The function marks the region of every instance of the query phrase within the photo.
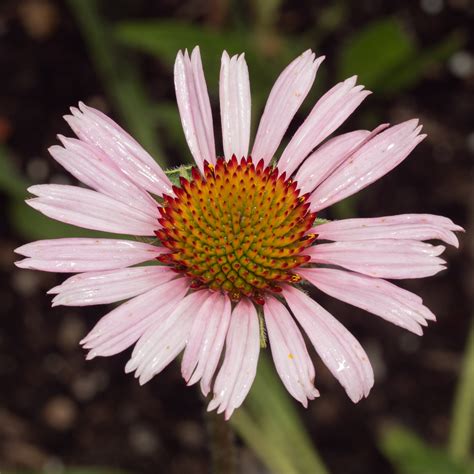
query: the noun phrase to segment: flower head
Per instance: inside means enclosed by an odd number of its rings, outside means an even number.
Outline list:
[[[175,65],[176,94],[184,132],[196,167],[176,185],[140,145],[107,116],[81,103],[66,119],[78,138],[59,137],[63,145],[50,148],[52,157],[87,187],[41,184],[28,189],[36,197],[27,201],[29,205],[51,218],[82,227],[124,235],[157,236],[148,243],[127,239],[96,239],[74,238],[38,241],[15,249],[26,258],[16,263],[21,268],[76,274],[48,292],[54,294],[53,305],[93,305],[126,301],[103,317],[81,343],[89,351],[87,358],[113,355],[136,344],[126,368],[144,384],[161,371],[184,349],[181,372],[189,385],[200,381],[203,394],[214,393],[208,407],[229,416],[242,403],[255,377],[260,346],[260,316],[264,320],[275,366],[287,390],[304,405],[320,394],[314,386],[315,371],[300,329],[305,331],[318,354],[355,403],[368,394],[373,384],[373,370],[361,345],[337,320],[304,292],[301,285],[307,282],[331,296],[368,311],[417,334],[434,316],[417,296],[385,280],[431,276],[445,268],[439,256],[445,249],[423,241],[436,239],[458,246],[454,231],[463,230],[445,217],[419,214],[342,220],[316,225],[316,213],[369,185],[402,162],[424,137],[416,119],[395,126],[381,125],[372,132],[361,130],[329,138],[369,93],[353,77],[336,85],[319,100],[276,161],[275,154],[290,123],[310,89],[322,60],[309,50],[293,61],[279,76],[269,96],[250,155],[250,86],[245,57],[223,54],[220,78],[220,96],[223,154],[220,158],[215,150],[212,114],[198,47],[191,55],[178,53]],[[146,261],[156,265],[139,266]]]

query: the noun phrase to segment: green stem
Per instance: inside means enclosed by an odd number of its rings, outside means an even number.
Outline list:
[[[452,416],[452,423],[450,433],[448,450],[453,458],[457,460],[467,460],[469,457],[470,449],[473,437],[474,419],[474,316],[471,321],[464,357],[463,365],[454,400]]]
[[[244,406],[239,408],[231,418],[231,422],[236,431],[274,474],[328,474],[327,470],[310,438],[309,438],[293,404],[278,378],[267,354],[261,353],[259,360],[258,373]]]
[[[111,39],[112,35],[108,31],[108,25],[100,16],[97,5],[101,3],[96,0],[67,0],[78,22],[96,68],[110,97],[116,105],[132,134],[154,157],[162,167],[166,167],[166,161],[152,125],[152,108],[141,83],[138,72],[129,61],[125,61],[119,54]]]
[[[274,474],[300,474],[292,462],[286,457],[288,456],[270,442],[265,435],[266,434],[258,424],[251,417],[247,412],[246,409],[241,407],[231,418],[231,422],[233,426],[244,441],[270,470]]]

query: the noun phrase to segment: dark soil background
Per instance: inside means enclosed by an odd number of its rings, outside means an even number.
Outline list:
[[[176,363],[143,387],[123,371],[128,354],[86,362],[78,342],[107,309],[50,308],[50,298],[44,293],[62,279],[58,275],[15,270],[12,250],[26,240],[17,236],[6,212],[2,212],[0,258],[1,281],[0,298],[0,471],[62,472],[63,466],[104,466],[136,473],[209,473],[208,435],[204,419],[204,404],[195,388],[186,388]],[[411,428],[432,445],[446,445],[452,402],[461,363],[472,302],[474,278],[471,270],[474,247],[468,233],[460,236],[461,249],[447,249],[448,270],[433,278],[406,282],[403,286],[420,294],[438,317],[421,339],[366,313],[317,294],[318,300],[356,334],[368,352],[376,372],[376,384],[369,398],[354,406],[319,361],[315,361],[322,397],[298,411],[328,467],[336,474],[394,473],[377,446],[378,429],[392,419]],[[69,180],[48,155],[47,148],[55,143],[56,133],[69,133],[61,117],[79,100],[98,105],[120,121],[105,94],[73,16],[63,2],[50,0],[0,1],[0,142],[7,147],[16,166],[33,182]],[[372,107],[384,121],[395,122],[419,116],[429,136],[399,168],[360,194],[356,202],[357,215],[368,217],[420,211],[448,216],[469,231],[474,222],[472,159],[474,155],[474,76],[473,39],[468,37],[461,50],[412,88],[394,96],[373,98],[361,108]],[[350,20],[324,42],[320,50],[329,57],[325,66],[333,74],[331,57],[351,30],[380,17],[394,13],[412,30],[424,48],[454,29],[473,30],[473,4],[466,0],[411,1],[389,2],[366,0],[350,4]],[[103,13],[109,20],[152,17],[183,18],[198,24],[208,22],[210,7],[205,1],[105,2]],[[280,27],[292,33],[309,28],[326,2],[288,1],[281,7]],[[156,84],[168,84],[169,99],[173,99],[172,73],[149,58],[139,57],[149,90]],[[268,473],[248,448],[239,443],[238,457],[244,473]],[[170,145],[169,152],[176,164],[183,160]],[[356,113],[346,128],[360,127]],[[8,196],[2,193],[0,199],[5,210]]]

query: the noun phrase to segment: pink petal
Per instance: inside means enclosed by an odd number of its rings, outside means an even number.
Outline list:
[[[199,47],[195,47],[190,58],[187,51],[183,54],[179,52],[175,61],[174,74],[176,96],[183,129],[190,150],[198,167],[202,172],[205,159],[208,163],[215,163],[216,158],[212,114],[202,66]]]
[[[411,240],[401,240],[382,239],[377,240],[338,242],[323,244],[318,244],[305,250],[305,254],[311,255],[311,262],[338,265],[348,269],[374,277],[393,279],[420,278],[433,275],[444,269],[445,261],[437,257],[445,250],[445,246],[438,246]]]
[[[370,131],[358,130],[337,136],[329,140],[321,146],[305,160],[295,175],[295,180],[298,184],[298,188],[301,194],[305,194],[312,191],[346,159],[347,154],[370,135]]]
[[[273,297],[268,297],[264,306],[264,315],[273,358],[277,371],[283,383],[291,395],[307,407],[307,400],[319,396],[319,392],[314,388],[314,367],[308,353],[301,333],[286,307]]]
[[[304,122],[299,128],[284,151],[278,162],[278,167],[280,171],[285,171],[289,177],[310,153],[319,144],[339,127],[354,111],[360,104],[371,92],[363,90],[363,86],[355,86],[356,80],[355,76],[335,86],[324,95],[316,104]]]
[[[315,60],[315,55],[308,49],[284,69],[273,86],[268,99],[259,125],[252,152],[253,161],[258,162],[261,158],[267,166],[275,153],[291,121],[307,95],[314,81],[318,68],[325,57],[320,57]]]
[[[359,191],[389,172],[404,160],[420,141],[424,139],[425,135],[418,135],[422,127],[417,127],[418,120],[411,120],[389,128],[370,140],[332,173],[311,195],[311,211],[318,211]]]
[[[435,320],[435,315],[419,301],[415,301],[409,292],[398,287],[387,281],[340,270],[327,268],[316,268],[312,269],[300,269],[299,274],[321,290],[333,297],[377,315],[390,322],[422,336],[422,329],[420,325],[426,326],[426,320]]]
[[[122,304],[104,316],[81,342],[84,348],[90,350],[86,359],[91,359],[97,356],[108,356],[116,354],[128,348],[140,338],[150,326],[161,323],[173,312],[188,290],[190,282],[185,278],[181,278],[159,285],[155,288]]]
[[[168,251],[163,248],[144,243],[117,239],[65,238],[63,239],[42,240],[27,244],[15,249],[15,252],[26,257],[31,257],[15,263],[17,267],[46,271],[72,273],[81,272],[113,270],[155,259],[159,255]]]
[[[84,346],[85,349],[90,349],[87,353],[86,360],[91,360],[97,357],[109,357],[120,353],[132,346],[141,336],[151,324],[150,318],[149,318],[136,322],[127,330],[111,335],[106,335],[101,339],[90,343]]]
[[[80,139],[98,148],[109,157],[109,158],[132,182],[148,191],[160,196],[164,193],[171,194],[172,190],[170,181],[157,163],[138,143],[117,124],[103,113],[84,104],[79,102],[79,109],[71,107],[72,116],[65,116],[65,120]]]
[[[371,218],[363,219],[367,225],[384,224],[428,224],[438,226],[453,231],[464,231],[463,227],[454,224],[452,220],[446,217],[442,216],[427,214],[399,214],[401,215],[388,216],[376,218]],[[351,226],[350,220],[344,220],[343,222],[348,222],[347,226]]]
[[[363,396],[367,397],[374,382],[373,370],[365,352],[356,339],[328,312],[303,292],[293,287],[285,285],[282,293],[294,315],[308,336],[322,360],[334,376],[345,389],[351,400],[356,404]]]
[[[197,311],[193,323],[187,344],[182,358],[181,371],[183,377],[188,383],[200,360],[200,355],[201,351],[207,355],[218,325],[220,316],[224,307],[224,301],[218,293],[212,293]],[[201,365],[200,376],[201,378],[204,366],[202,361]]]
[[[68,306],[81,306],[113,303],[137,296],[153,288],[176,278],[177,274],[167,267],[156,265],[150,266],[129,268],[99,272],[89,272],[75,275],[69,278],[60,285],[51,289],[48,293],[56,293],[53,302],[53,306],[63,305]]]
[[[202,290],[190,294],[176,304],[172,313],[163,320],[158,321],[149,327],[137,343],[133,351],[132,356],[125,368],[126,372],[135,371],[135,377],[139,378],[139,383],[143,384],[147,382],[167,366],[178,354],[184,348],[189,335],[197,308],[209,297],[210,292],[206,290]]]
[[[225,50],[222,56],[220,76],[220,105],[224,155],[227,160],[231,159],[234,154],[238,158],[247,157],[248,153],[250,133],[251,105],[250,85],[247,65],[243,54],[230,58]]]
[[[457,238],[451,229],[461,230],[451,222],[447,225],[436,216],[411,214],[403,216],[389,216],[377,218],[349,219],[331,222],[320,225],[312,230],[318,234],[318,238],[323,240],[344,241],[372,240],[377,239],[418,240],[422,241],[438,239],[443,241],[448,244],[458,247],[459,243]]]
[[[151,216],[156,217],[157,203],[142,189],[133,184],[106,155],[100,149],[80,140],[59,136],[64,146],[52,146],[49,150],[54,159],[81,182],[97,191],[144,212]]]
[[[231,310],[231,306],[229,298],[220,294],[212,294],[201,307],[195,317],[186,349],[184,353],[182,365],[182,374],[186,381],[191,385],[201,380],[201,390],[206,397],[210,390],[210,383],[216,369],[223,347],[230,320]]]
[[[248,299],[242,299],[233,310],[227,335],[225,357],[214,384],[214,396],[208,407],[208,412],[217,408],[218,413],[225,411],[225,418],[229,419],[233,411],[240,406],[248,393],[255,378],[260,347],[259,321],[255,307]]]
[[[27,191],[39,197],[25,201],[32,207],[47,216],[63,222],[85,228],[108,232],[145,236],[154,235],[154,231],[158,229],[158,211],[155,217],[98,192],[74,186],[49,184],[31,186]]]

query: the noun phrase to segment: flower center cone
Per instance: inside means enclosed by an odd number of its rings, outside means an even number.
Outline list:
[[[256,166],[250,157],[239,160],[234,156],[229,162],[219,157],[215,166],[206,163],[203,176],[193,167],[191,181],[180,177],[181,187],[173,187],[175,197],[164,196],[164,204],[159,208],[161,229],[156,231],[156,235],[170,252],[162,255],[157,258],[192,278],[194,288],[203,286],[212,290],[226,292],[233,301],[238,301],[244,296],[252,298],[257,304],[263,304],[265,291],[281,292],[280,282],[298,282],[301,278],[294,270],[311,258],[302,253],[314,240],[316,235],[306,233],[313,225],[316,213],[309,212],[308,195],[300,196],[296,181],[286,178],[285,173],[280,174],[277,168],[264,166],[263,159]]]

